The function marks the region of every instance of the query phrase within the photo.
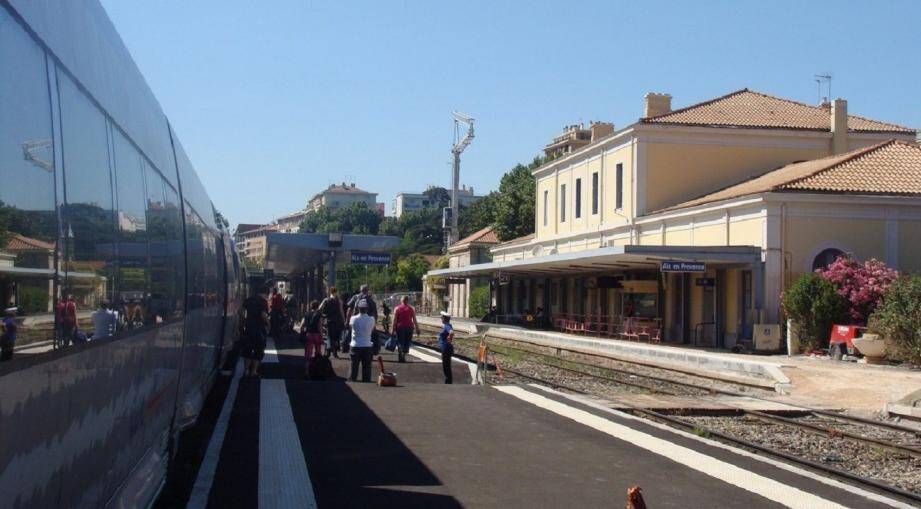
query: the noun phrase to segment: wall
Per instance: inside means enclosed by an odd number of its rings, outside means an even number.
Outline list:
[[[656,211],[704,195],[792,162],[813,159],[829,155],[827,148],[820,146],[809,148],[797,148],[692,144],[693,138],[682,138],[677,136],[670,142],[649,142],[646,147],[646,211]]]

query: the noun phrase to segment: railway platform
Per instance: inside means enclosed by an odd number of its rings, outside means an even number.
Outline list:
[[[622,413],[596,402],[532,385],[483,386],[471,384],[470,367],[459,360],[454,363],[455,385],[442,384],[441,365],[432,354],[421,350],[405,364],[396,364],[394,355],[383,353],[387,370],[398,373],[399,386],[391,388],[339,380],[320,382],[303,380],[302,347],[293,339],[270,344],[261,378],[240,378],[240,369],[218,381],[197,424],[185,432],[157,507],[415,507],[438,508],[473,507],[623,507],[628,487],[640,485],[648,508],[726,507],[757,508],[912,507],[907,503],[766,458]],[[337,376],[346,374],[346,360],[333,361]]]

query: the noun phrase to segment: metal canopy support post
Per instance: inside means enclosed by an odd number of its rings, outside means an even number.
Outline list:
[[[334,251],[330,251],[328,260],[327,275],[328,287],[335,286],[336,282],[336,256]]]
[[[764,262],[760,261],[760,257],[752,261],[751,265],[752,269],[753,293],[753,304],[756,316],[759,323],[763,323],[765,319],[763,315],[764,309],[764,273]]]

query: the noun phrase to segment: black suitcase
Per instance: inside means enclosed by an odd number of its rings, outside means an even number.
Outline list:
[[[308,375],[311,381],[319,381],[332,380],[335,376],[335,374],[331,362],[328,357],[319,355],[312,358],[308,366]]]

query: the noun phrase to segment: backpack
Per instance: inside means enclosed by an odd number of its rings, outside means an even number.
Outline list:
[[[325,356],[321,355],[317,355],[310,360],[308,367],[308,377],[314,381],[319,381],[332,380],[335,376],[331,361]]]

